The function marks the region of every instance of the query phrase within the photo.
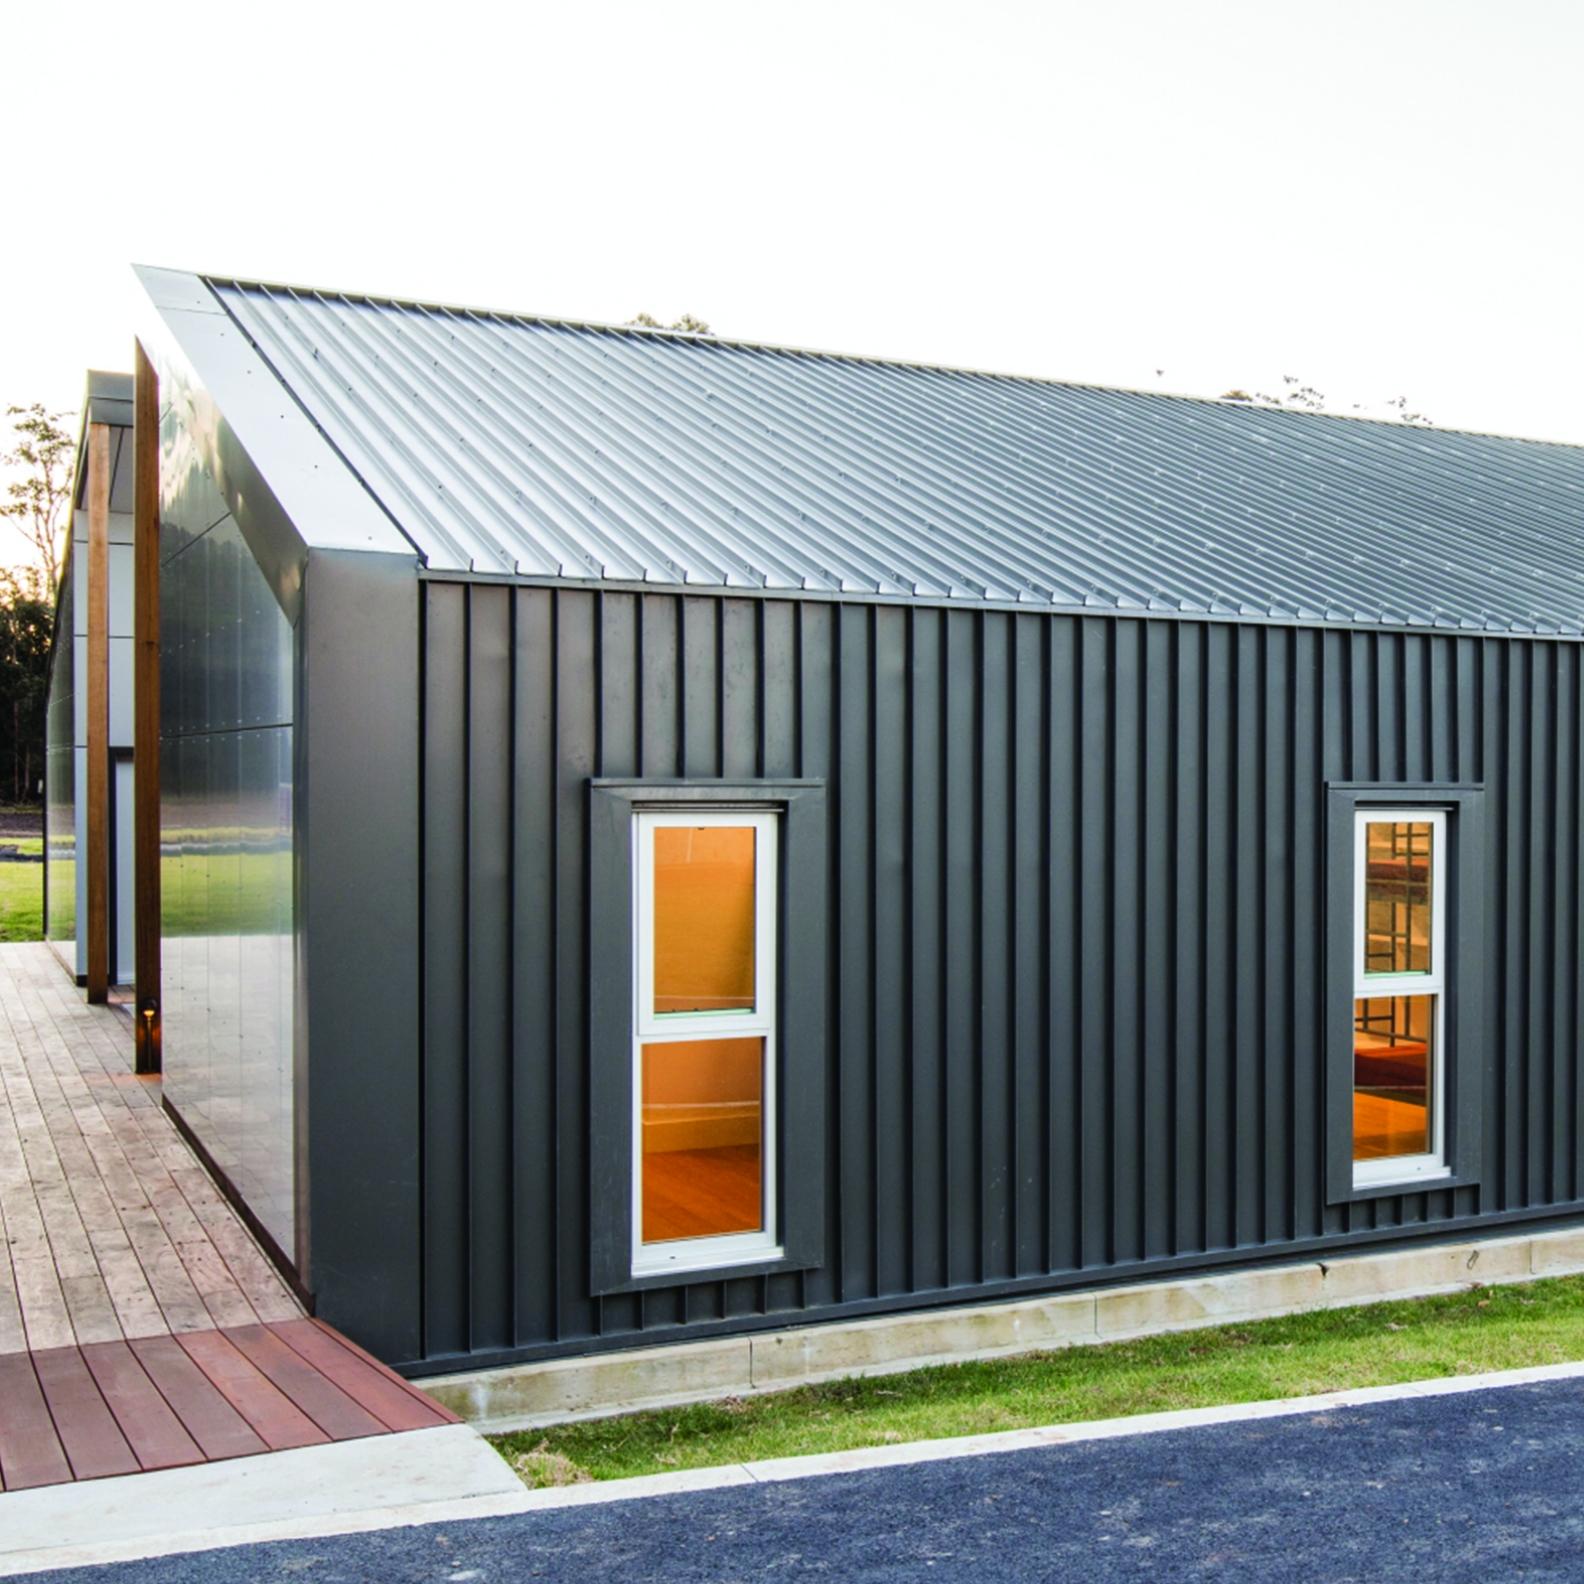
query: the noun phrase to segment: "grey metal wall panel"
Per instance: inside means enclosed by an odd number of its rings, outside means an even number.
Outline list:
[[[419,797],[421,667],[418,588],[412,558],[350,551],[313,551],[304,574],[295,768],[298,803],[296,856],[297,950],[304,971],[296,1011],[298,1085],[306,1104],[306,1237],[302,1272],[323,1316],[384,1357],[406,1357],[420,1346],[422,1076],[419,1069],[421,887]]]
[[[1578,951],[1584,902],[1584,701],[1576,651],[1542,641],[619,592],[430,583],[424,585],[424,1337],[417,1368],[653,1342],[741,1327],[1020,1292],[1328,1247],[1498,1216],[1578,1213],[1584,1155],[1584,1089],[1577,1076]],[[589,777],[815,775],[829,783],[825,1263],[806,1272],[591,1298],[589,1276],[586,782]],[[1327,1203],[1323,978],[1327,781],[1380,779],[1482,781],[1487,789],[1484,1154],[1479,1184]]]
[[[470,1349],[468,1118],[466,987],[468,971],[467,896],[468,782],[458,768],[467,765],[467,589],[460,586],[436,586],[428,590],[424,613],[426,659],[423,700],[423,1073],[423,1305],[426,1348],[438,1354]]]
[[[133,638],[129,637],[110,637],[107,645],[109,672],[108,709],[108,746],[113,749],[129,749],[133,746],[134,670]]]

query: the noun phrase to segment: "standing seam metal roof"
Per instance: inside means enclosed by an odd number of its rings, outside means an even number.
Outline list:
[[[1584,447],[753,345],[698,336],[596,326],[206,277],[218,302],[432,570],[1023,605],[1037,608],[1148,611],[1294,621],[1584,635]]]

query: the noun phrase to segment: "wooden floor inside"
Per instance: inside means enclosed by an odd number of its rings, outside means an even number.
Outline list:
[[[0,945],[0,1492],[133,1473],[454,1423],[456,1417],[304,1310],[160,1107],[160,1080],[132,1076],[132,1027],[124,1012],[89,1005],[44,945]]]
[[[1354,1159],[1365,1160],[1422,1153],[1428,1149],[1428,1111],[1422,1100],[1406,1100],[1389,1095],[1355,1090],[1353,1106],[1354,1114]]]
[[[753,1231],[762,1225],[759,1148],[751,1145],[654,1152],[644,1156],[643,1203],[643,1237],[648,1242]]]

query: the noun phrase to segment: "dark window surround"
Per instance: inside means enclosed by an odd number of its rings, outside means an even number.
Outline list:
[[[1486,854],[1483,816],[1484,786],[1464,783],[1354,783],[1328,782],[1326,1016],[1327,1127],[1326,1132],[1327,1200],[1340,1203],[1460,1187],[1477,1183],[1483,1156],[1482,1071],[1486,1049],[1483,1010]],[[1450,1176],[1355,1186],[1353,1156],[1353,1004],[1355,815],[1372,807],[1440,811],[1446,813],[1449,851],[1445,863],[1447,980],[1445,989],[1443,1070],[1446,1088],[1445,1135]]]
[[[592,779],[589,784],[590,921],[590,1125],[592,1217],[591,1286],[595,1294],[628,1292],[814,1267],[823,1262],[827,848],[824,782],[817,780],[712,781]],[[777,1197],[781,1258],[720,1268],[632,1275],[633,893],[633,815],[639,809],[687,809],[781,811],[778,901],[778,1034]]]

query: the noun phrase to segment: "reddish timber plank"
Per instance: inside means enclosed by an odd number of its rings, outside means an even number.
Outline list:
[[[166,1468],[205,1462],[205,1453],[186,1429],[125,1342],[105,1342],[83,1346],[83,1359],[143,1470]]]
[[[439,1415],[444,1423],[463,1423],[461,1417],[436,1400],[430,1397],[414,1384],[398,1374],[347,1337],[320,1319],[314,1318],[309,1322],[342,1347],[396,1383],[421,1404]]]
[[[7,1491],[72,1481],[74,1477],[47,1406],[29,1354],[17,1353],[0,1356],[0,1476]]]
[[[306,1319],[268,1324],[267,1329],[303,1357],[310,1364],[393,1432],[438,1426],[447,1422],[437,1406],[415,1397],[396,1376],[345,1348],[335,1337]]]
[[[85,1480],[138,1472],[138,1462],[77,1347],[64,1347],[40,1351],[31,1357],[56,1430],[76,1479]]]
[[[387,1426],[262,1324],[229,1328],[222,1334],[324,1431],[336,1441],[386,1433]]]
[[[134,1339],[127,1345],[207,1459],[215,1461],[267,1452],[267,1445],[171,1335]]]
[[[308,1417],[217,1330],[179,1333],[177,1342],[210,1381],[252,1427],[271,1451],[330,1442],[332,1438]]]

